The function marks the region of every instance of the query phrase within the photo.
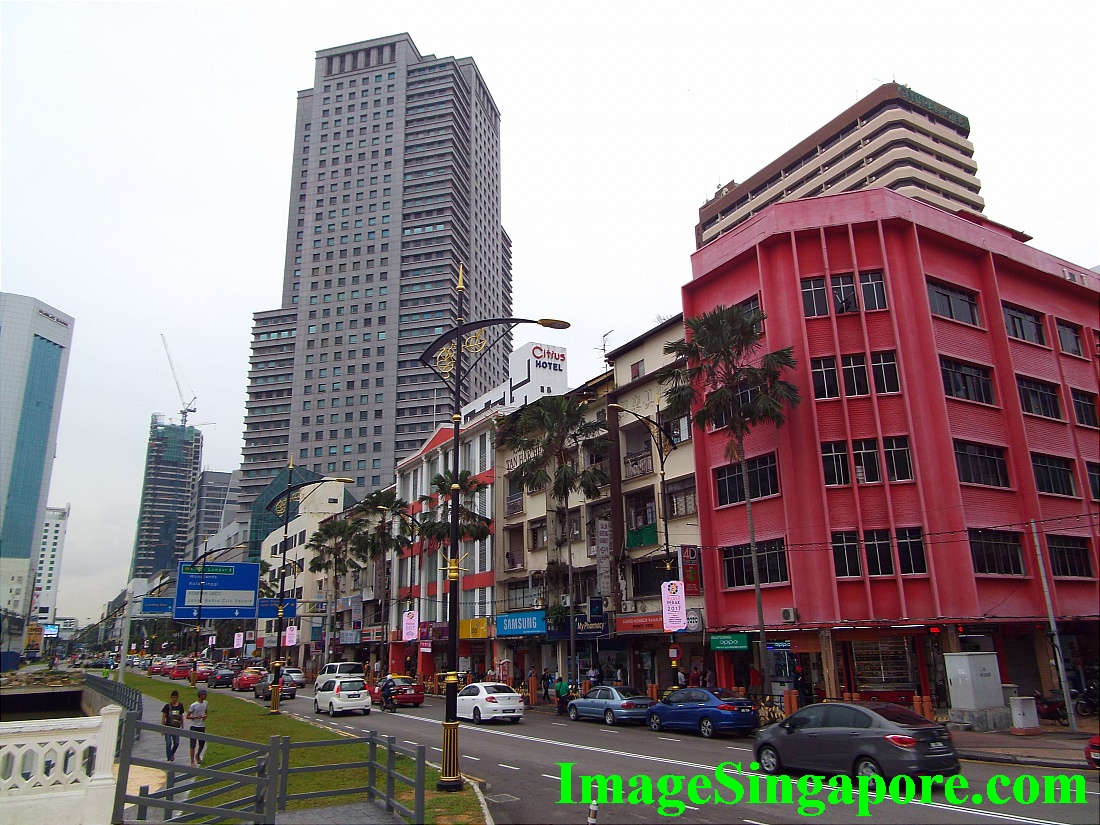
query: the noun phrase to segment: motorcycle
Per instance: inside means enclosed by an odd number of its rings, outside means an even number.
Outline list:
[[[1077,714],[1081,716],[1090,716],[1097,712],[1100,701],[1100,689],[1095,682],[1087,687],[1085,691],[1077,697],[1074,707]]]
[[[1056,721],[1061,725],[1066,726],[1070,725],[1065,701],[1060,699],[1047,699],[1043,697],[1040,691],[1034,691],[1034,696],[1037,714],[1040,720],[1047,719]]]
[[[395,714],[398,712],[398,707],[395,696],[391,695],[383,698],[382,712],[389,711]]]

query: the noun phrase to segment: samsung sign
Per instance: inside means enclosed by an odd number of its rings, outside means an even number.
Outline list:
[[[496,618],[496,635],[500,637],[513,636],[540,635],[546,633],[545,610],[540,610],[517,612],[505,614],[498,614]]]

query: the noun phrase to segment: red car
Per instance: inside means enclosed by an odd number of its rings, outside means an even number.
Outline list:
[[[167,674],[171,680],[180,679],[188,679],[190,675],[193,664],[190,660],[179,660]]]
[[[1093,736],[1086,745],[1085,750],[1085,755],[1086,761],[1090,768],[1094,770],[1100,770],[1100,736]]]
[[[164,675],[164,661],[155,661],[150,665],[149,672],[150,675]]]
[[[264,670],[259,668],[247,668],[238,673],[233,679],[231,687],[232,691],[246,691],[250,690],[266,675]]]
[[[393,676],[396,686],[395,701],[398,706],[406,706],[419,707],[424,701],[424,693],[413,678],[401,676]],[[368,688],[373,704],[382,707],[383,699],[380,685],[381,679],[377,684]]]
[[[213,665],[207,664],[200,664],[196,671],[196,681],[207,681],[208,677],[214,670]]]

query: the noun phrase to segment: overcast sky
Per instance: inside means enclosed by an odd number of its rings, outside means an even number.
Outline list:
[[[988,217],[1034,236],[1033,246],[1087,268],[1100,264],[1096,32],[1096,3],[884,3],[580,2],[361,2],[346,3],[3,3],[1,7],[2,290],[36,297],[77,318],[49,504],[73,506],[60,580],[59,614],[98,619],[105,602],[124,586],[132,551],[150,414],[176,415],[181,405],[160,337],[166,335],[188,400],[194,395],[206,440],[205,467],[230,471],[239,465],[251,314],[279,306],[297,91],[313,84],[314,51],[407,31],[423,54],[474,57],[502,113],[503,215],[513,246],[515,315],[567,318],[573,329],[541,336],[568,349],[573,385],[600,372],[603,334],[612,350],[679,309],[679,287],[688,280],[698,209],[723,183],[744,179],[882,83],[895,80],[969,117]]]

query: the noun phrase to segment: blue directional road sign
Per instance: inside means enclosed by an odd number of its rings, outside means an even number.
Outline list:
[[[279,598],[260,598],[258,601],[258,606],[257,619],[267,619],[278,618]],[[293,598],[288,598],[283,600],[284,608],[284,618],[296,618],[297,600]]]
[[[143,597],[141,603],[141,613],[146,614],[169,614],[173,613],[173,609],[174,601],[172,597]]]
[[[177,585],[172,617],[178,620],[195,620],[199,618],[200,606],[202,619],[255,619],[257,612],[257,596],[259,577],[259,565],[254,563],[210,563],[197,565],[187,562],[179,562]]]

